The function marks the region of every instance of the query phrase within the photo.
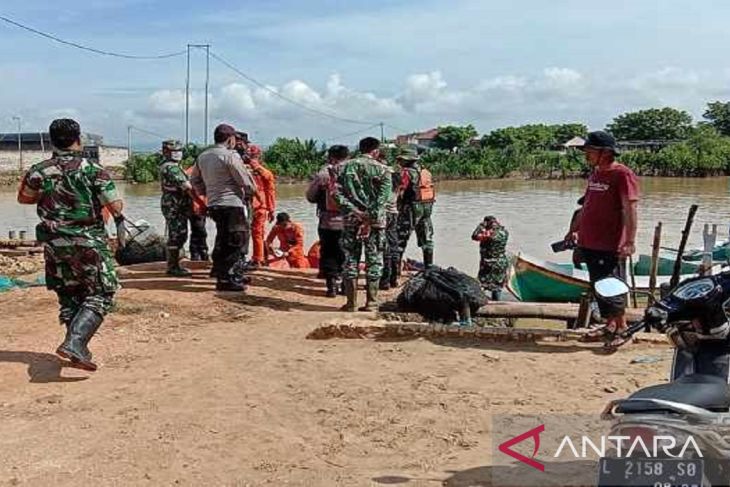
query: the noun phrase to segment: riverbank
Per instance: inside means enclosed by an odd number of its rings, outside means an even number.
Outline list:
[[[1,485],[238,485],[357,486],[390,485],[393,478],[416,485],[487,486],[491,469],[491,415],[501,413],[598,413],[607,401],[663,379],[669,366],[667,349],[632,345],[611,356],[595,354],[597,345],[571,343],[505,345],[453,340],[306,340],[307,334],[325,322],[352,322],[353,316],[336,311],[343,299],[327,300],[311,272],[258,272],[248,295],[216,294],[205,268],[197,267],[191,279],[166,279],[159,264],[124,270],[118,310],[110,315],[91,346],[101,367],[94,375],[66,367],[51,353],[61,338],[54,295],[38,287],[0,295],[0,312],[4,316],[0,357]],[[631,359],[642,352],[664,357],[659,364],[630,365]],[[365,313],[358,320],[373,319]]]

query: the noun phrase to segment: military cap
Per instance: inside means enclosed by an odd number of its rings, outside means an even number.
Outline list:
[[[420,159],[417,150],[412,148],[403,148],[397,156],[397,160],[410,161],[416,161]]]
[[[162,142],[162,150],[178,151],[183,149],[181,142],[177,140],[167,140]]]

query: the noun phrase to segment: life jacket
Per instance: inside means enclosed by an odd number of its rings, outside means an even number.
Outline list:
[[[435,199],[435,190],[431,173],[428,169],[422,168],[418,168],[418,175],[419,173],[417,184],[413,181],[410,181],[410,187],[406,187],[402,183],[402,191],[404,191],[408,199],[418,202],[433,202]],[[401,181],[406,181],[408,178],[408,168],[403,168],[402,173]]]

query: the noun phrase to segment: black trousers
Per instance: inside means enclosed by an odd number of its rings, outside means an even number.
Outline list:
[[[710,375],[722,378],[728,383],[730,383],[730,348],[727,341],[723,340],[709,340],[700,343],[696,350],[675,349],[674,358],[670,375],[670,381],[674,381],[686,375],[697,374]]]
[[[208,254],[206,222],[207,219],[205,215],[191,215],[189,219],[190,223],[190,232],[189,249],[191,255],[196,255]]]
[[[385,246],[383,254],[383,270],[381,278],[381,282],[386,282],[390,281],[392,272],[397,272],[397,264],[401,258],[401,254],[399,244],[398,221],[398,213],[387,213],[385,233]]]
[[[625,280],[625,267],[619,257],[618,253],[584,248],[580,248],[580,257],[587,267],[591,284],[595,284],[596,282],[608,277],[616,277]],[[596,295],[596,301],[603,318],[611,318],[625,315],[625,310],[627,303],[627,295],[610,298],[602,298]]]
[[[320,243],[320,256],[319,269],[326,278],[331,278],[340,277],[342,273],[344,264],[345,256],[342,244],[342,239],[343,231],[323,228],[318,228],[318,232]]]
[[[247,240],[248,226],[245,210],[240,207],[210,207],[209,215],[216,225],[216,232],[215,245],[212,254],[213,272],[220,280],[224,281],[242,277],[243,266],[245,256],[244,247]]]

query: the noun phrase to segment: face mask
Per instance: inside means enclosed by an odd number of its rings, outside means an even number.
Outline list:
[[[182,160],[183,158],[183,152],[181,151],[172,151],[171,154],[171,159],[174,161],[178,162]]]

